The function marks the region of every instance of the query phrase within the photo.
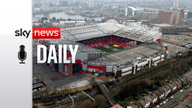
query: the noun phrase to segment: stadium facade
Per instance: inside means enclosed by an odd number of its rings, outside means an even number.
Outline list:
[[[63,44],[70,45],[79,45],[78,51],[76,57],[76,63],[64,63],[58,64],[54,64],[52,60],[50,64],[44,63],[52,67],[53,71],[57,71],[61,74],[67,76],[71,76],[77,73],[92,73],[102,76],[100,77],[104,77],[107,75],[113,75],[117,77],[120,77],[132,74],[136,74],[140,70],[141,70],[155,66],[159,63],[167,59],[167,55],[168,51],[161,44],[162,33],[160,31],[158,27],[151,28],[145,25],[142,25],[141,22],[136,22],[125,25],[119,24],[116,20],[111,19],[104,23],[94,24],[88,24],[76,27],[68,28],[61,28],[61,39],[56,39],[48,40],[50,39],[43,40],[39,40],[39,44],[47,45],[47,52],[49,48],[49,45],[54,44],[57,48],[57,45]],[[69,50],[66,58],[71,61],[71,55]],[[110,50],[112,52],[106,52]],[[103,50],[100,49],[107,49]]]

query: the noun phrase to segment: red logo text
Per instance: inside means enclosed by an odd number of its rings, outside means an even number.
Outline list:
[[[60,28],[33,28],[33,39],[60,39]]]

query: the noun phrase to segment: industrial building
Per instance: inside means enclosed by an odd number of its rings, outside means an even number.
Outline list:
[[[173,9],[175,10],[165,11],[160,11],[162,10],[159,11],[158,20],[159,23],[164,23],[176,25],[181,23],[183,16],[184,10],[183,9],[179,10]]]
[[[135,11],[135,16],[139,18],[146,19],[158,19],[159,12],[158,11],[150,10],[144,10],[142,11]]]

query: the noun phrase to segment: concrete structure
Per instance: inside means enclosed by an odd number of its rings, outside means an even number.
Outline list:
[[[94,7],[94,0],[89,0],[89,7]]]
[[[140,70],[144,70],[142,69],[150,68],[165,60],[166,60],[166,52],[164,49],[163,52],[158,52],[158,50],[162,49],[162,47],[155,43],[151,43],[151,44],[140,45],[140,46],[132,48],[117,52],[108,54],[95,58],[86,60],[86,62],[88,67],[87,69],[86,67],[84,71],[89,71],[88,68],[91,69],[91,70],[100,71],[101,73],[105,73],[105,74],[109,72],[108,69],[110,69],[111,68],[113,70],[112,73],[116,75],[119,73],[121,73],[122,74],[118,77],[129,75],[131,74],[135,74]],[[106,68],[107,70],[101,70],[99,67],[103,67],[104,66],[108,67]],[[156,55],[155,52],[161,53],[160,55]],[[83,64],[83,68],[85,66],[87,66]],[[153,45],[153,49],[152,47]],[[100,62],[101,61],[103,62]]]
[[[135,11],[135,16],[139,18],[146,19],[158,19],[159,12],[157,11],[149,10],[145,10],[143,11]]]
[[[68,94],[76,92],[81,91],[88,89],[92,89],[92,85],[89,81],[85,80],[81,80],[79,81],[74,82],[70,83],[69,83],[60,87],[57,87],[56,89],[56,93],[60,94],[61,95]]]
[[[158,22],[161,23],[173,24],[176,25],[181,23],[183,17],[183,13],[184,11],[182,8],[180,11],[176,10],[170,10],[169,12],[167,11],[159,11]]]
[[[173,17],[171,12],[165,11],[161,11],[160,9],[158,17],[158,21],[159,23],[163,23],[172,24],[172,19]]]
[[[172,12],[173,17],[171,25],[172,24],[176,24],[174,25],[181,24],[182,18],[183,18],[183,14],[184,10],[182,8],[180,11],[176,10],[170,10],[170,12]]]
[[[173,5],[174,8],[178,8],[179,2],[177,1],[175,1]]]
[[[49,44],[55,44],[56,46],[60,44],[73,45],[79,45],[75,64],[67,63],[69,64],[55,64],[52,62],[49,64],[52,69],[66,76],[71,76],[74,74],[79,72],[84,73],[96,73],[103,76],[108,75],[112,75],[119,77],[124,77],[124,76],[137,73],[137,71],[141,70],[155,66],[159,63],[167,59],[166,54],[167,54],[162,45],[157,44],[158,40],[161,38],[162,34],[160,32],[158,27],[150,28],[145,25],[141,25],[141,23],[132,23],[127,26],[119,24],[116,20],[109,20],[105,23],[89,25],[85,24],[81,26],[61,29],[61,40],[39,40],[39,44],[44,44],[49,50]],[[126,49],[119,51],[115,51],[114,53],[108,54],[105,53],[100,50],[96,49],[97,47],[102,46],[108,45],[109,44],[113,44],[118,45]],[[71,60],[71,56],[69,52],[67,59]],[[68,21],[62,21],[59,23],[68,23]],[[144,41],[149,43],[142,45]],[[118,74],[119,76],[116,76]]]
[[[42,5],[42,7],[44,12],[48,12],[49,10],[49,3],[48,3],[44,1]]]

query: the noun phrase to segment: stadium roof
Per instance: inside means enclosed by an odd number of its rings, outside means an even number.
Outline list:
[[[160,32],[158,27],[151,28],[145,25],[142,25],[141,22],[134,22],[127,25],[129,26],[122,25],[124,24],[119,24],[116,20],[112,19],[111,19],[104,23],[90,24],[86,24],[81,26],[68,28],[61,28],[61,39],[68,41],[79,41],[88,39],[92,38],[101,37],[109,35],[116,35],[125,37],[134,39],[138,41],[145,42],[154,41],[154,38],[157,37],[161,37],[162,35]]]
[[[94,58],[86,60],[87,63],[89,64],[101,66],[103,65],[112,66],[116,66],[121,69],[128,66],[128,65],[132,65],[134,62],[138,62],[139,63],[145,61],[149,58],[154,58],[158,56],[164,54],[162,53],[166,53],[163,49],[162,51],[162,46],[156,43],[147,43],[149,44],[145,44],[137,46],[132,48],[126,49],[120,51],[114,52],[99,56],[99,57]],[[138,59],[139,58],[141,59]]]

